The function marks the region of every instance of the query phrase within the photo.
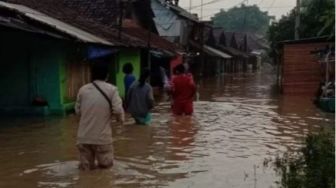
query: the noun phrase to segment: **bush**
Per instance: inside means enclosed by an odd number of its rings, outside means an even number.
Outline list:
[[[280,182],[277,182],[281,188],[335,188],[335,150],[334,139],[333,135],[326,133],[322,133],[322,132],[316,135],[309,135],[306,139],[305,144],[301,150],[297,152],[291,153],[287,152],[281,157],[277,157],[275,161],[272,163],[276,172],[281,176]],[[266,165],[269,161],[265,163]]]

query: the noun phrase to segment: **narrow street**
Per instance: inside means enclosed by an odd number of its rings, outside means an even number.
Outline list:
[[[216,188],[264,188],[275,187],[274,182],[278,179],[272,168],[263,167],[263,163],[266,158],[274,157],[289,149],[295,149],[303,142],[303,138],[307,133],[317,131],[321,128],[334,129],[334,114],[325,113],[316,108],[309,98],[297,97],[284,97],[278,94],[275,85],[275,73],[266,68],[258,73],[249,73],[234,75],[227,75],[216,78],[206,79],[198,83],[199,100],[195,104],[195,114],[192,118],[186,117],[174,117],[170,114],[169,102],[159,103],[153,114],[153,123],[149,126],[135,126],[130,118],[124,126],[114,126],[115,166],[110,170],[98,170],[91,172],[80,172],[77,168],[77,150],[75,146],[75,139],[78,118],[73,115],[63,118],[8,118],[0,120],[0,167],[0,187],[23,187],[27,188],[44,187],[78,187],[82,188],[132,187],[167,187],[182,188],[186,187],[201,188],[207,187]]]

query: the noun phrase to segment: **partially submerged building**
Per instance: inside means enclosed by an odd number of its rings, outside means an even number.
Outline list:
[[[174,57],[174,45],[163,39],[159,38],[153,33],[150,39],[145,39],[135,35],[139,33],[125,25],[121,31],[114,27],[113,23],[109,24],[107,16],[112,18],[116,15],[103,14],[108,8],[109,4],[100,4],[102,7],[96,7],[96,11],[92,11],[97,4],[83,4],[82,8],[75,9],[72,4],[66,4],[71,1],[47,0],[43,1],[29,0],[7,0],[12,3],[0,1],[0,40],[0,55],[1,77],[0,81],[4,87],[0,91],[0,111],[4,113],[23,114],[64,114],[68,111],[72,110],[78,89],[90,80],[89,64],[91,60],[101,56],[108,56],[111,74],[110,81],[118,86],[122,96],[124,93],[122,67],[124,63],[132,63],[135,68],[135,75],[139,76],[142,64],[148,56],[148,49],[158,52],[167,53]],[[84,3],[89,1],[78,0],[77,3]],[[89,10],[86,15],[85,10]]]
[[[105,47],[110,48],[119,44],[99,37],[54,18],[25,6],[7,3],[0,1],[0,67],[1,77],[0,81],[3,86],[0,92],[0,111],[4,114],[8,113],[21,114],[63,114],[73,106],[73,100],[76,96],[78,88],[89,81],[89,71],[87,59],[89,54],[88,49],[94,47]]]
[[[260,69],[261,65],[262,58],[266,57],[269,46],[267,42],[260,36],[254,35],[256,34],[237,32],[228,32],[223,28],[215,28],[209,33],[209,37],[213,35],[216,41],[211,45],[220,50],[229,54],[233,57],[230,61],[227,61],[226,66],[226,72],[243,72],[247,71],[248,67],[250,67],[254,70]]]
[[[296,40],[292,40],[284,41],[280,43],[279,65],[280,67],[279,78],[280,82],[281,90],[284,95],[302,95],[309,96],[312,98],[314,98],[319,89],[320,83],[324,80],[323,71],[321,65],[318,61],[318,59],[314,53],[314,51],[326,48],[326,46],[330,46],[334,45],[334,38],[328,37],[317,37],[315,38],[311,38]],[[332,70],[334,71],[334,67]]]

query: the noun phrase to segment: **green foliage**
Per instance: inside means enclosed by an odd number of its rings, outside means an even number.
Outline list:
[[[330,35],[334,35],[335,31],[335,9],[334,0],[302,0],[302,7],[300,11],[300,27],[299,32],[300,38],[307,38],[321,36]],[[270,53],[270,57],[275,57],[275,51],[277,43],[281,41],[294,39],[295,13],[294,8],[288,15],[284,16],[277,22],[272,23],[268,31],[268,37],[271,43],[272,50]]]
[[[310,37],[314,37],[319,35],[327,35],[334,34],[335,30],[335,1],[333,0],[303,0],[302,2],[301,19],[302,26],[300,28],[300,37],[305,38]],[[320,33],[319,33],[323,27],[326,27],[324,31]]]
[[[294,33],[295,27],[294,29],[295,21],[295,15],[294,11],[291,11],[287,16],[283,16],[278,22],[273,22],[269,28],[268,33],[268,38],[270,42],[271,49],[270,53],[270,57],[275,57],[276,55],[276,53],[277,45],[279,41],[290,40],[294,39]]]
[[[335,188],[335,147],[334,142],[333,135],[324,133],[321,133],[317,135],[312,135],[308,136],[306,140],[305,145],[298,153],[286,153],[283,157],[279,157],[275,160],[274,165],[276,171],[281,176],[281,180],[282,181],[278,182],[281,188]]]
[[[270,20],[274,18],[270,16],[269,17],[268,12],[262,12],[259,8],[259,7],[255,5],[251,6],[247,6],[243,4],[242,6],[229,9],[228,11],[222,10],[218,13],[212,18],[213,21],[215,26],[225,28],[226,31],[233,31],[259,33],[263,34],[267,31],[270,21]]]

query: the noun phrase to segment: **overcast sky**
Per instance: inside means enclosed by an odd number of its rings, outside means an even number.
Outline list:
[[[296,1],[297,0],[245,0],[245,5],[247,1],[249,6],[250,5],[256,4],[264,11],[268,11],[270,15],[275,15],[277,20],[278,19],[283,15],[287,13],[294,7],[295,7]],[[215,13],[219,12],[221,8],[226,10],[244,1],[242,0],[203,0],[203,4],[209,3],[210,2],[211,4],[204,5],[203,8],[203,20],[209,20]],[[188,10],[190,5],[190,0],[180,0],[179,3],[180,6]],[[201,0],[191,0],[192,6],[197,6],[201,5]],[[193,13],[198,13],[199,17],[201,17],[201,9],[199,6],[198,8],[191,9]]]

